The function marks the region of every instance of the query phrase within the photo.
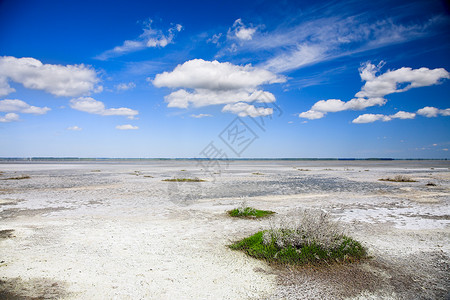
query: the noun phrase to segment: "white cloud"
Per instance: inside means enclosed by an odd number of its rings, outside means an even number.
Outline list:
[[[129,124],[124,124],[126,125],[118,125],[117,124],[116,129],[121,130],[136,130],[140,128],[138,126],[134,126]]]
[[[324,117],[325,113],[317,111],[309,110],[310,111],[303,112],[299,114],[300,119],[301,118],[305,118],[310,120],[319,119],[323,117]]]
[[[232,64],[228,62],[221,63],[217,61],[205,61],[201,59],[194,59],[177,66],[172,72],[166,72],[156,75],[152,83],[157,87],[181,88],[166,96],[165,99],[169,107],[187,108],[191,106],[195,107],[199,107],[211,105],[230,104],[241,102],[275,102],[275,96],[269,92],[257,89],[259,85],[285,82],[286,78],[262,69],[256,68],[249,65],[241,66]]]
[[[83,129],[77,126],[70,126],[72,127],[68,127],[67,130],[74,131],[80,131]]]
[[[132,89],[136,87],[135,83],[131,82],[127,83],[122,83],[115,85],[116,90],[119,91],[124,91]]]
[[[390,116],[390,117],[394,119],[394,118],[401,119],[414,119],[416,115],[417,114],[403,111],[400,111],[395,114]]]
[[[130,119],[134,119],[139,112],[135,110],[128,108],[106,108],[103,102],[94,99],[90,97],[81,97],[79,98],[70,100],[70,104],[71,108],[77,110],[93,114],[96,114],[106,116],[111,116],[115,115],[120,116],[126,116]]]
[[[104,52],[96,57],[94,58],[101,60],[106,60],[110,58],[120,56],[132,52],[138,51],[147,48],[152,48],[159,47],[163,48],[172,43],[176,33],[181,31],[183,27],[179,24],[177,24],[168,29],[166,33],[161,30],[151,28],[152,20],[145,23],[145,27],[143,28],[143,32],[137,39],[133,40],[125,40],[122,45],[114,47],[113,49]]]
[[[404,67],[396,70],[386,72],[378,76],[376,75],[384,64],[384,61],[376,66],[370,63],[367,63],[359,69],[360,77],[365,83],[361,90],[355,96],[357,97],[347,102],[338,99],[320,100],[313,105],[310,111],[300,114],[299,117],[317,119],[324,117],[326,113],[343,111],[348,110],[361,110],[375,106],[382,106],[388,101],[383,97],[389,94],[403,92],[415,87],[421,87],[439,84],[441,80],[450,78],[450,74],[443,68],[431,69],[426,68],[414,69]],[[399,112],[395,115],[390,116],[390,118],[402,118],[400,119],[414,118],[411,113]],[[431,108],[424,108],[423,111],[418,111],[417,114],[431,115],[439,113]],[[380,115],[367,114],[367,116],[360,120],[380,120],[373,117]]]
[[[418,110],[417,113],[418,114],[429,118],[433,117],[437,117],[438,115],[445,116],[450,116],[450,108],[444,109],[439,109],[434,107],[430,107],[428,106]]]
[[[382,98],[373,98],[369,99],[359,98],[355,98],[347,102],[342,101],[338,99],[321,100],[315,103],[309,111],[299,114],[299,117],[304,118],[311,119],[319,119],[323,117],[330,112],[336,112],[348,110],[362,110],[368,107],[371,107],[376,105],[381,106],[385,104],[386,100]]]
[[[233,27],[228,30],[228,38],[236,38],[243,41],[247,41],[251,40],[253,36],[256,31],[256,28],[250,27],[246,27],[240,18],[234,22]]]
[[[207,43],[219,44],[219,41],[222,36],[222,33],[217,33],[219,34],[213,34],[213,36],[207,40]]]
[[[19,115],[15,113],[7,113],[6,115],[2,117],[0,115],[0,123],[5,123],[9,122],[18,121],[19,119]]]
[[[375,114],[364,114],[359,116],[351,122],[356,123],[369,123],[374,122],[379,120],[386,121],[390,121],[393,119],[413,119],[416,117],[416,113],[412,113],[403,111],[400,111],[395,114],[391,115]],[[417,114],[430,118],[431,117],[436,117],[439,115],[446,116],[450,116],[450,108],[441,110],[434,107],[425,107],[418,110]]]
[[[210,114],[191,114],[190,116],[193,118],[201,118],[208,117],[212,117],[212,115]]]
[[[326,48],[316,45],[301,44],[296,46],[294,49],[289,52],[285,52],[272,58],[267,60],[263,65],[263,67],[277,73],[297,69],[303,66],[309,65],[320,61],[324,59],[325,55]]]
[[[430,107],[428,106],[418,110],[417,113],[418,114],[429,118],[432,117],[437,117],[439,113],[439,109],[438,109],[434,107]]]
[[[241,102],[237,102],[239,103],[228,104],[223,107],[222,112],[228,112],[236,114],[241,117],[245,117],[248,116],[252,117],[267,116],[272,114],[273,112],[273,108],[256,107],[247,103]]]
[[[40,107],[32,106],[21,100],[15,99],[6,99],[4,100],[0,100],[0,112],[17,112],[34,114],[39,115],[45,114],[51,109],[47,107]]]
[[[440,110],[439,113],[440,115],[445,116],[450,116],[450,108],[448,108],[446,109]]]
[[[102,86],[98,86],[99,79],[96,72],[90,67],[82,64],[78,65],[62,65],[44,64],[39,60],[32,58],[17,58],[9,56],[2,56],[0,59],[0,96],[5,96],[16,90],[8,85],[8,81],[11,81],[22,84],[25,88],[45,91],[56,96],[76,96],[87,95],[93,92],[97,92],[102,90]]]
[[[245,90],[232,90],[224,91],[220,90],[218,91],[214,90],[198,89],[191,92],[184,89],[180,89],[166,96],[164,100],[168,103],[168,107],[187,108],[191,106],[198,107],[202,107],[212,105],[216,105],[234,103],[243,101],[246,102],[250,102],[254,101],[262,103],[263,102],[275,102],[275,96],[269,92],[258,90],[249,91]]]
[[[378,76],[375,75],[380,70],[380,65],[377,67],[370,63],[366,63],[360,70],[361,78],[366,81],[360,92],[356,93],[356,97],[365,98],[383,97],[389,94],[403,92],[412,88],[428,86],[438,84],[443,79],[450,79],[450,74],[445,69],[441,68],[432,69],[424,68],[414,69],[407,67],[403,67],[399,69],[391,71],[390,70]]]
[[[253,67],[249,64],[244,66],[234,65],[228,62],[221,63],[217,61],[206,61],[202,59],[193,59],[179,65],[171,72],[164,72],[155,76],[153,83],[156,87],[185,88],[197,89],[220,90],[227,90],[247,88],[254,88],[262,84],[281,83],[286,81],[286,78],[263,69]]]
[[[382,20],[369,23],[362,13],[360,16],[319,18],[313,17],[308,21],[302,22],[295,26],[281,27],[271,32],[265,32],[254,37],[241,46],[240,50],[252,53],[257,51],[262,55],[272,54],[261,65],[271,71],[276,72],[285,72],[301,68],[309,65],[382,47],[388,45],[404,42],[426,36],[430,27],[439,22],[439,18],[432,18],[422,24],[411,24],[405,25],[397,23],[390,19]],[[227,53],[228,48],[221,50],[217,56],[222,56]]]
[[[351,122],[354,123],[360,124],[363,123],[371,123],[380,120],[385,122],[391,120],[391,117],[383,115],[384,114],[364,114],[359,116]]]
[[[336,112],[340,111],[345,110],[345,105],[346,103],[338,99],[330,99],[328,100],[321,100],[317,102],[312,106],[311,110],[315,111],[324,112]]]

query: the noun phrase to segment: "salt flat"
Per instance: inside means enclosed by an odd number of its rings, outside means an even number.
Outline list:
[[[194,161],[168,161],[0,163],[0,278],[0,298],[113,299],[400,299],[444,299],[449,296],[450,210],[450,162],[444,161],[232,161],[209,173]],[[238,206],[245,198],[251,207],[276,211],[279,217],[297,208],[322,208],[347,225],[349,233],[367,247],[372,258],[351,266],[339,265],[316,269],[275,267],[226,248],[231,242],[268,227],[270,220],[237,220],[227,216],[226,211]],[[377,179],[406,174],[417,182],[382,182]],[[207,180],[203,182],[166,182],[162,179],[196,177]],[[31,178],[3,180],[23,176]]]

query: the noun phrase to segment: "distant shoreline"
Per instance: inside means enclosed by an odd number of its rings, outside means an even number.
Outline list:
[[[69,161],[108,161],[112,162],[117,161],[174,161],[178,160],[180,161],[203,160],[216,160],[239,161],[447,161],[447,158],[220,158],[216,159],[202,158],[89,158],[67,157],[0,157],[0,162],[41,162],[50,161],[48,162]]]

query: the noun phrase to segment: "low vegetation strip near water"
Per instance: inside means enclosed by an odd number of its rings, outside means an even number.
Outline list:
[[[348,236],[343,234],[341,226],[336,222],[334,222],[328,214],[321,211],[309,211],[298,211],[296,216],[291,216],[282,220],[272,224],[269,230],[260,231],[251,236],[238,241],[229,246],[234,250],[240,250],[253,257],[265,260],[272,263],[295,264],[297,265],[336,262],[346,262],[358,260],[366,257],[367,253],[364,247],[357,241]]]

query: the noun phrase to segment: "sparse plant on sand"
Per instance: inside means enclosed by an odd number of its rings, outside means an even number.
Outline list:
[[[172,182],[205,182],[205,180],[194,177],[196,178],[178,178],[164,179],[161,181]]]
[[[268,216],[274,214],[274,211],[259,210],[248,206],[247,202],[248,201],[244,200],[239,207],[229,211],[228,210],[228,214],[233,217],[248,218],[260,218]]]
[[[397,175],[393,177],[390,177],[379,179],[379,181],[383,181],[398,182],[416,182],[416,180],[415,180],[410,177],[406,175]]]
[[[23,176],[12,177],[6,178],[1,179],[3,180],[17,180],[30,179],[31,177],[27,175],[21,175]]]
[[[230,246],[231,249],[240,250],[253,257],[266,260],[273,263],[282,263],[302,265],[303,264],[309,264],[351,261],[357,260],[367,256],[365,248],[358,242],[344,234],[344,230],[342,226],[331,218],[329,214],[320,210],[299,210],[292,214],[273,222],[268,230],[261,231],[249,237],[234,243]]]
[[[256,175],[265,175],[262,173],[258,172],[254,172],[251,174]]]

